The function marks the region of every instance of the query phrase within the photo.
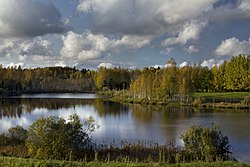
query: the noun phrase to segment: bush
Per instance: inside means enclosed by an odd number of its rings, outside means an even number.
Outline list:
[[[8,132],[7,136],[14,139],[19,140],[21,142],[25,142],[25,140],[26,140],[28,136],[27,135],[28,133],[26,129],[25,130],[22,126],[18,126],[17,124],[17,126],[9,128],[8,131]]]
[[[190,161],[196,160],[209,161],[225,160],[229,159],[229,155],[231,154],[230,150],[231,146],[230,147],[228,137],[223,135],[219,127],[214,125],[213,124],[211,128],[203,128],[199,126],[194,126],[193,124],[186,133],[181,135],[181,138],[184,142],[184,150],[186,154],[190,157]]]
[[[90,149],[91,145],[91,139],[88,133],[95,130],[99,126],[95,122],[91,116],[85,123],[86,127],[87,128],[83,129],[83,124],[81,124],[79,117],[75,114],[76,115],[71,115],[68,121],[62,118],[51,116],[46,118],[42,118],[33,123],[29,128],[28,137],[26,141],[26,145],[31,156],[38,158],[47,159],[66,159],[70,160],[74,159],[78,159],[84,150]]]

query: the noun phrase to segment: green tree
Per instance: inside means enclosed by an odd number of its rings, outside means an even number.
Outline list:
[[[83,129],[83,125],[80,121],[79,117],[75,114],[70,116],[67,122],[65,119],[54,116],[51,116],[46,118],[42,118],[33,123],[29,128],[28,137],[26,141],[26,144],[29,152],[33,157],[45,159],[76,159],[80,157],[80,153],[86,149],[90,149],[91,143],[91,138],[88,133],[93,131],[99,127],[91,116],[84,124],[86,129]]]
[[[189,100],[189,96],[194,92],[194,88],[192,82],[192,76],[191,78],[192,72],[192,68],[188,66],[186,66],[180,69],[179,80],[179,96],[181,97],[181,101],[184,102],[188,102]]]
[[[173,98],[173,96],[178,94],[178,89],[179,85],[178,78],[179,73],[179,69],[173,65],[173,66],[168,67],[165,69],[164,70],[162,78],[162,82],[161,86],[163,93],[164,91],[165,97],[167,97],[171,99]]]
[[[227,136],[224,136],[218,126],[212,125],[212,127],[210,128],[201,128],[203,127],[192,125],[185,134],[182,134],[181,138],[184,142],[184,149],[186,153],[190,156],[191,160],[200,160],[211,161],[222,160],[226,160],[229,158],[229,154],[231,154],[230,150],[231,146],[229,145],[229,141]]]
[[[223,64],[218,67],[219,66],[214,66],[211,70],[213,77],[213,81],[212,79],[213,86],[215,91],[222,92],[225,88],[225,63],[223,63]]]
[[[19,140],[23,142],[25,142],[26,138],[27,140],[28,134],[27,136],[28,132],[28,131],[21,126],[14,126],[16,127],[9,128],[8,131],[8,137],[13,138]]]
[[[244,91],[249,90],[250,86],[250,63],[249,56],[247,57],[244,55],[240,55],[237,57],[232,57],[230,61],[225,63],[225,80],[226,84],[225,86],[227,90],[236,91]]]

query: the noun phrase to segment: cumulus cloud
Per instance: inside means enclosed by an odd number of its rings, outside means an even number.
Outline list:
[[[4,43],[0,45],[0,56],[6,56],[4,55],[8,54],[9,51],[13,48],[14,44],[14,43],[9,41],[5,41]]]
[[[48,56],[52,55],[52,51],[51,42],[47,40],[43,40],[42,38],[37,38],[39,39],[34,39],[31,43],[30,41],[26,42],[22,42],[19,44],[18,45],[17,51],[18,51],[20,55],[37,55]]]
[[[211,68],[215,65],[215,60],[214,59],[210,59],[208,60],[204,60],[201,64],[202,67],[206,67]]]
[[[205,13],[203,17],[205,17],[208,19],[212,22],[214,22],[218,24],[226,24],[233,21],[245,20],[249,20],[250,14],[250,1],[248,0],[241,0],[225,1],[219,0],[218,2],[213,5],[213,7],[209,8],[207,12]]]
[[[66,35],[62,37],[63,43],[64,44],[60,52],[63,57],[66,58],[75,58],[79,60],[95,60],[100,58],[107,52],[111,52],[116,50],[118,51],[121,49],[127,48],[131,49],[135,49],[143,47],[147,45],[151,42],[152,37],[148,36],[131,36],[127,35],[120,37],[122,38],[115,39],[109,38],[105,36],[102,34],[94,34],[88,30],[81,34],[78,34],[71,31],[66,34]]]
[[[150,66],[156,68],[162,68],[160,69],[165,68],[165,65],[161,65],[157,64],[153,66]]]
[[[65,62],[63,61],[57,61],[59,62],[55,63],[55,66],[58,67],[66,67],[67,66]]]
[[[6,68],[16,68],[23,67],[26,65],[22,62],[16,63],[11,62],[10,64],[6,65]]]
[[[239,6],[239,8],[243,10],[244,12],[249,13],[250,11],[250,1],[248,0],[241,0],[241,2]]]
[[[223,60],[220,60],[210,59],[208,60],[204,60],[201,64],[202,67],[205,67],[212,68],[212,67],[221,65],[223,62]]]
[[[143,35],[147,34],[154,35],[161,35],[164,33],[173,31],[173,27],[179,26],[191,19],[194,19],[202,15],[216,0],[205,0],[201,1],[197,0],[190,0],[188,4],[185,0],[159,0],[155,1],[149,0],[130,0],[126,1],[114,0],[81,0],[77,8],[78,12],[90,13],[93,18],[91,29],[94,31],[107,33],[126,34],[132,34]]]
[[[168,38],[162,42],[162,45],[165,46],[169,46],[177,44],[185,44],[190,40],[196,40],[200,37],[199,36],[203,29],[207,24],[207,22],[202,22],[192,21],[189,23],[185,24],[182,31],[178,33],[177,37],[174,37]]]
[[[0,45],[0,55],[4,56],[9,61],[5,61],[4,60],[5,64],[12,62],[14,63],[10,64],[11,65],[15,64],[14,65],[18,62],[23,63],[24,61],[26,65],[29,66],[29,64],[33,64],[37,66],[44,66],[48,64],[49,62],[49,65],[55,65],[52,63],[59,59],[59,57],[55,55],[51,42],[40,37],[37,37],[33,39],[20,40],[10,41],[6,42],[6,41],[1,44]]]
[[[113,64],[109,63],[100,63],[98,66],[98,68],[102,67],[109,68],[114,68],[115,66]]]
[[[91,1],[93,0],[81,0],[77,7],[77,11],[86,13],[90,13],[92,10],[92,2]]]
[[[199,52],[199,49],[194,46],[195,45],[191,45],[187,48],[183,48],[189,53],[195,53]]]
[[[32,1],[34,0],[0,0],[0,37],[14,37],[33,36],[37,36],[46,34],[51,33],[59,33],[63,32],[64,28],[63,29],[63,24],[60,19],[61,19],[61,15],[57,9],[51,3]]]
[[[241,41],[238,39],[234,37],[227,39],[222,41],[220,45],[219,45],[215,51],[216,55],[221,56],[236,56],[240,54],[249,54],[250,52],[250,38],[248,41],[242,40],[244,41]]]
[[[82,34],[78,34],[71,31],[67,33],[67,35],[62,37],[62,38],[64,45],[62,49],[61,50],[61,54],[66,58],[71,58],[76,57],[81,60],[94,59],[96,59],[101,58],[102,54],[106,49],[107,51],[107,45],[109,41],[110,40],[106,37],[102,35],[95,35],[93,34],[89,31],[87,31]]]
[[[188,62],[183,62],[178,66],[181,68],[186,67],[184,66],[189,66],[191,64]]]

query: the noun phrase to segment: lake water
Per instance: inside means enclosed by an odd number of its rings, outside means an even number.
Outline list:
[[[0,133],[6,132],[11,127],[18,125],[28,128],[33,122],[42,117],[46,117],[52,115],[58,116],[67,119],[69,115],[75,113],[79,115],[80,119],[84,122],[89,116],[93,116],[100,125],[100,128],[92,134],[93,140],[97,143],[112,143],[115,141],[117,145],[123,140],[134,142],[139,141],[151,142],[151,141],[163,144],[170,141],[179,146],[182,146],[182,142],[180,139],[180,134],[186,131],[193,124],[204,126],[210,126],[213,122],[221,127],[223,134],[227,135],[229,138],[233,154],[239,161],[250,163],[250,110],[205,110],[183,107],[175,107],[153,106],[133,104],[123,104],[106,101],[91,94],[35,94],[33,95],[24,95],[19,97],[15,97],[7,99],[0,99]]]

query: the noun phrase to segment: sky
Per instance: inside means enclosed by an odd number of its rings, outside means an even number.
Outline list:
[[[53,66],[67,66],[80,68],[96,69],[101,66],[110,67],[118,66],[131,69],[154,66],[152,67],[163,67],[170,58],[174,58],[180,67],[187,65],[199,64],[210,67],[216,64],[218,65],[234,56],[241,54],[250,54],[250,0],[0,0],[0,64],[5,67],[16,66],[20,66],[24,68],[31,68]]]

